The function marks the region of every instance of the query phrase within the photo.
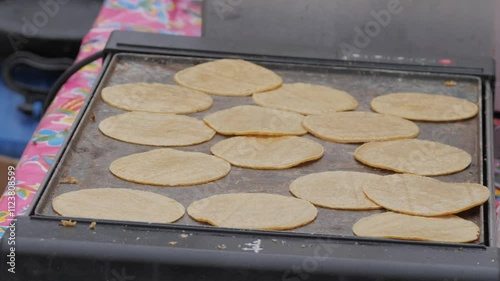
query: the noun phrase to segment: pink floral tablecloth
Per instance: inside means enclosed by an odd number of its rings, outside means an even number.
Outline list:
[[[25,149],[16,170],[16,185],[15,210],[18,215],[24,215],[53,161],[77,114],[86,99],[101,68],[101,59],[88,65],[71,77],[61,89],[36,130],[29,145]],[[132,30],[146,32],[184,35],[191,36],[201,36],[201,1],[187,0],[106,0],[92,28],[83,40],[77,60],[84,58],[103,49],[111,32],[115,30]],[[8,208],[7,189],[0,201],[0,237],[2,236],[10,222],[11,215]]]

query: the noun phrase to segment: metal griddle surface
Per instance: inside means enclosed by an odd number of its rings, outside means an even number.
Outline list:
[[[105,104],[100,97],[100,91],[103,87],[132,82],[145,82],[174,83],[173,76],[177,71],[208,60],[197,58],[133,55],[123,54],[115,56],[111,62],[85,113],[78,122],[78,127],[61,162],[55,171],[36,210],[36,215],[57,216],[50,206],[53,197],[66,192],[90,188],[117,187],[148,191],[167,196],[179,201],[187,208],[192,202],[216,194],[243,192],[264,192],[292,196],[288,190],[289,183],[301,176],[317,172],[340,170],[360,171],[384,175],[392,173],[365,166],[354,160],[353,153],[359,144],[342,144],[323,141],[308,134],[304,137],[315,140],[325,147],[325,155],[321,160],[305,164],[286,170],[256,170],[233,167],[229,175],[217,181],[200,185],[184,187],[162,187],[138,184],[125,181],[113,176],[108,170],[110,163],[114,160],[127,155],[150,150],[157,147],[130,144],[114,140],[100,133],[97,126],[104,118],[125,112]],[[369,103],[374,97],[392,92],[421,92],[448,95],[467,99],[480,105],[481,87],[479,79],[471,77],[458,77],[396,72],[370,71],[288,64],[266,63],[258,63],[275,71],[283,78],[285,83],[302,82],[331,86],[351,93],[359,102],[358,111],[370,111]],[[472,165],[462,172],[436,178],[445,181],[482,183],[482,162],[481,113],[475,118],[460,122],[440,123],[417,122],[421,132],[417,138],[438,141],[464,149],[472,155]],[[317,233],[331,235],[352,236],[352,225],[359,219],[381,211],[344,211],[319,208],[318,217],[314,222],[291,231],[305,233]],[[224,97],[211,95],[214,100],[213,107],[206,111],[189,115],[201,119],[209,113],[243,104],[252,104],[252,97]],[[197,151],[210,154],[210,147],[226,137],[217,134],[210,142],[176,149],[188,151]],[[483,229],[482,207],[477,207],[459,215],[473,221]],[[174,224],[181,225],[203,225],[191,219],[187,214]],[[59,184],[65,177],[73,177],[78,180],[78,184]],[[445,87],[444,82],[452,79],[458,83],[456,87]]]

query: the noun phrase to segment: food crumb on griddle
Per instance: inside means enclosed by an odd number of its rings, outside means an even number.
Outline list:
[[[228,247],[224,244],[218,244],[217,247],[218,249],[222,249],[222,250],[227,248]]]
[[[78,180],[76,178],[72,177],[68,177],[58,182],[61,184],[74,184],[78,183]]]
[[[171,241],[167,243],[170,244],[168,245],[174,246],[179,242],[173,241]]]
[[[96,222],[91,222],[89,226],[89,230],[90,229],[94,230],[96,226]]]
[[[444,82],[444,85],[450,87],[456,86],[457,84],[457,82],[451,80],[449,81]]]
[[[76,221],[68,220],[61,220],[61,221],[60,225],[66,227],[72,227],[76,226],[77,222]]]
[[[276,239],[272,239],[272,242],[275,243],[279,240]]]
[[[181,234],[181,236],[180,234],[181,238],[186,238],[190,235],[186,234]]]
[[[96,121],[96,117],[94,113],[92,113],[90,119],[91,117],[91,121],[94,122]]]

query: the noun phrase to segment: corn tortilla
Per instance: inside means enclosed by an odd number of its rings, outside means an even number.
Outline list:
[[[211,97],[201,92],[194,90],[174,85],[154,83],[128,83],[107,87],[102,90],[101,97],[107,104],[120,109],[131,111],[139,111],[159,113],[188,114],[207,110],[214,103]]]
[[[414,93],[393,93],[374,98],[371,102],[371,108],[376,112],[393,115],[412,120],[423,121],[441,122],[462,120],[471,118],[477,115],[478,111],[478,105],[465,99],[448,96],[434,94]]]
[[[470,154],[463,150],[458,148],[437,142],[417,139],[409,140],[398,140],[379,142],[366,143],[357,148],[354,154],[356,160],[364,164],[374,167],[402,173],[408,173],[429,176],[433,176],[450,174],[464,170],[470,165],[472,159]]]
[[[255,169],[287,169],[305,162],[316,160],[322,157],[324,153],[322,145],[311,140],[304,138],[292,136],[287,136],[283,137],[234,137],[219,142],[210,148],[212,153],[236,166]]]
[[[188,214],[195,220],[217,226],[233,228],[268,230],[286,230],[296,228],[307,224],[313,221],[317,215],[317,209],[310,203],[304,200],[280,195],[263,193],[233,193],[231,194],[216,195],[193,202],[187,209]]]
[[[390,212],[375,214],[361,219],[353,225],[353,233],[358,236],[363,236],[379,238],[388,238],[406,240],[430,241],[439,242],[460,243],[471,242],[477,240],[479,236],[480,230],[478,226],[472,222],[453,215],[432,218],[407,215]]]
[[[112,174],[122,179],[133,182],[145,184],[164,186],[180,186],[201,184],[216,180],[225,176],[229,173],[231,167],[229,163],[221,159],[214,156],[198,152],[189,152],[166,148],[156,149],[141,153],[132,154],[118,159],[112,162],[109,168]]]
[[[313,173],[299,178],[293,181],[290,185],[290,192],[297,197],[308,201],[317,206],[334,209],[353,210],[368,210],[381,209],[381,207],[366,197],[363,191],[363,186],[370,185],[373,181],[383,176],[372,174],[359,172],[345,171],[328,171],[330,172]]]
[[[178,220],[184,215],[185,209],[180,203],[168,197],[149,192],[120,188],[94,188],[68,192],[58,196],[53,199],[52,204],[54,211],[61,215],[70,217],[83,218],[131,221],[154,223],[170,223]]]
[[[282,79],[277,74],[270,70],[256,64],[247,61],[236,59],[222,59],[204,63],[182,70],[175,74],[174,79],[176,83],[185,87],[216,95],[229,96],[247,96],[255,93],[278,88],[282,83]]]
[[[109,137],[125,142],[137,144],[157,146],[184,146],[196,144],[208,141],[215,135],[215,131],[210,128],[202,121],[195,118],[181,115],[152,113],[144,112],[127,112],[127,113],[111,116],[100,122],[99,129],[102,133]]]
[[[416,137],[419,133],[419,129],[417,125],[412,122],[399,117],[392,116],[369,112],[337,112],[335,113],[328,113],[316,115],[312,115],[305,117],[302,123],[306,130],[320,139],[342,143],[360,143],[364,142],[411,138]]]
[[[301,83],[294,83],[292,84],[285,84],[278,88],[270,91],[253,94],[253,101],[260,106],[275,108],[299,113],[307,115],[352,110],[357,109],[358,103],[354,97],[343,91],[320,85]]]
[[[205,116],[204,121],[212,128],[219,133],[225,135],[253,135],[272,136],[295,135],[302,135],[307,133],[301,124],[304,116],[296,113],[275,109],[249,105],[242,105],[215,112]]]
[[[471,183],[452,183],[444,182],[431,178],[421,176],[406,174],[395,174],[393,175],[385,176],[370,182],[363,187],[364,192],[368,198],[377,204],[389,210],[412,215],[427,216],[440,216],[458,213],[480,205],[487,201],[491,193],[488,188],[479,184]]]

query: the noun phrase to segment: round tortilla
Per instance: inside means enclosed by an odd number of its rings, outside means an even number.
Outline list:
[[[270,70],[250,62],[237,59],[222,59],[204,63],[182,70],[175,74],[174,79],[176,83],[185,87],[216,95],[229,96],[247,96],[257,92],[261,92],[277,88],[282,84],[282,79],[277,74]]]
[[[465,99],[448,96],[432,94],[414,93],[394,93],[374,98],[371,102],[371,108],[376,112],[399,116],[411,120],[443,122],[444,121],[454,121],[467,119],[476,116],[478,112],[478,106],[475,104]]]
[[[243,105],[220,111],[205,116],[204,120],[208,125],[219,133],[225,135],[256,135],[271,136],[294,135],[302,135],[307,133],[301,124],[304,116],[296,113],[275,109],[249,105]]]
[[[236,166],[255,169],[286,169],[300,164],[306,162],[319,159],[323,156],[324,152],[322,145],[311,140],[304,138],[292,136],[284,137],[235,137],[223,140],[211,147],[211,152],[215,155],[227,161]]]
[[[407,215],[390,212],[375,214],[361,219],[353,225],[353,232],[355,235],[379,238],[389,238],[406,240],[434,241],[438,242],[461,243],[469,242],[477,240],[479,236],[480,230],[478,226],[472,222],[453,215],[432,218]]]
[[[285,84],[274,90],[261,93],[257,93],[253,95],[253,101],[260,106],[275,108],[299,113],[307,115],[341,111],[353,110],[357,108],[358,103],[354,97],[343,91],[324,86],[311,84],[298,83],[292,84]]]
[[[228,162],[214,156],[197,152],[189,152],[165,148],[163,149],[156,149],[141,153],[132,154],[118,159],[112,162],[109,168],[112,174],[122,179],[133,182],[144,184],[167,186],[178,186],[193,185],[205,183],[219,179],[225,176],[229,173],[231,166]]]
[[[488,188],[479,184],[471,183],[449,183],[426,177],[407,174],[395,174],[393,175],[385,176],[372,181],[363,187],[364,192],[368,198],[377,204],[389,210],[412,215],[427,216],[438,216],[454,214],[467,210],[480,205],[487,201],[491,193]]]
[[[310,203],[304,200],[280,195],[261,193],[234,193],[230,194],[216,195],[193,202],[187,209],[188,214],[195,220],[201,222],[208,223],[215,226],[237,228],[267,230],[284,230],[296,228],[307,224],[313,221],[317,215],[317,209]]]
[[[215,134],[215,131],[208,127],[203,121],[190,117],[181,115],[140,112],[129,112],[122,114],[108,117],[99,124],[99,130],[106,136],[125,142],[137,144],[157,146],[184,146],[201,143],[211,140]]]
[[[306,130],[317,137],[325,140],[342,143],[360,143],[364,142],[411,138],[416,137],[419,133],[419,129],[417,125],[412,122],[399,117],[392,116],[369,112],[338,112],[336,113],[328,113],[317,115],[313,115],[305,117],[302,123]]]
[[[124,110],[133,111],[139,111],[161,113],[188,114],[206,110],[211,107],[213,101],[211,97],[201,92],[174,85],[154,83],[130,83],[103,88],[101,96],[103,101],[110,105]]]
[[[63,216],[82,218],[130,221],[153,223],[170,223],[178,220],[184,215],[185,211],[184,207],[178,202],[168,197],[149,192],[120,188],[98,188],[94,189],[87,189],[69,192],[58,196],[53,199],[52,204],[54,211]]]
[[[370,184],[375,180],[383,176],[372,174],[359,172],[345,171],[332,171],[328,172],[315,173],[303,176],[293,181],[290,185],[290,192],[297,197],[308,201],[317,206],[334,209],[353,210],[370,210],[382,208],[367,198],[363,192],[363,186]]]
[[[468,167],[471,162],[471,155],[463,150],[458,148],[441,143],[417,139],[400,140],[366,143],[357,148],[354,154],[355,159],[366,165],[374,167],[402,173],[408,173],[429,176],[445,175],[461,171]]]

